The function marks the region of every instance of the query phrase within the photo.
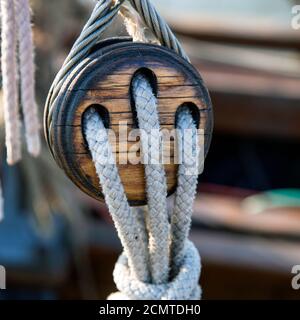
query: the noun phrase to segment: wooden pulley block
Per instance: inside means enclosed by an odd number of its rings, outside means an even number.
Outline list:
[[[148,77],[157,98],[161,129],[175,129],[177,109],[186,104],[192,109],[193,115],[198,126],[205,154],[209,148],[212,131],[212,107],[208,92],[197,70],[189,63],[172,51],[163,47],[151,44],[135,43],[128,39],[119,38],[107,40],[97,45],[90,53],[73,71],[68,77],[64,84],[64,88],[53,106],[46,105],[45,118],[45,131],[48,143],[55,159],[71,180],[83,191],[98,200],[103,200],[98,178],[83,132],[83,115],[88,108],[93,107],[100,113],[106,127],[112,129],[118,138],[120,129],[125,124],[129,135],[131,129],[137,128],[137,123],[134,100],[132,93],[132,81],[137,72],[143,72]],[[114,150],[121,179],[128,199],[131,205],[146,205],[145,177],[143,164],[121,164],[120,153],[125,151],[120,145],[125,141],[117,140]],[[176,190],[178,164],[165,164],[169,196]],[[132,142],[127,142],[128,148],[124,155],[128,156]]]

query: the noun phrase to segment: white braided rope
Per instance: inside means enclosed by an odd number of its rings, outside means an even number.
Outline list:
[[[167,184],[164,169],[161,163],[160,158],[162,151],[161,139],[159,139],[160,133],[160,129],[159,118],[157,110],[157,102],[150,84],[144,75],[139,74],[135,76],[132,84],[133,88],[133,95],[135,102],[139,126],[142,131],[141,138],[141,152],[145,166],[146,186],[148,205],[149,210],[146,222],[149,235],[149,250],[152,280],[156,284],[167,283],[169,275],[169,241],[170,231],[167,208]],[[155,154],[150,153],[155,149]]]
[[[30,8],[28,0],[15,0],[15,8],[17,15],[17,24],[19,47],[20,80],[21,90],[21,103],[23,110],[26,138],[28,152],[35,157],[39,155],[41,146],[39,131],[40,128],[38,116],[38,110],[35,98],[35,89],[34,66],[34,57],[33,44],[32,31],[30,19]]]
[[[107,132],[99,115],[95,110],[91,109],[85,113],[84,124],[84,130],[87,142],[95,165],[96,171],[100,181],[107,205],[111,214],[126,254],[133,277],[145,282],[149,281],[150,277],[148,270],[147,251],[147,241],[143,238],[142,226],[140,226],[140,221],[133,212],[128,203],[120,177],[112,153]]]
[[[163,284],[151,284],[139,281],[132,276],[126,255],[124,254],[120,256],[117,262],[113,273],[114,279],[118,289],[121,292],[113,294],[108,297],[109,300],[199,300],[201,294],[201,290],[198,284],[201,270],[201,263],[199,254],[192,242],[188,241],[187,242],[185,253],[177,274],[171,281]]]
[[[114,272],[114,280],[120,292],[112,295],[107,299],[117,300],[121,299],[158,300],[192,300],[200,298],[201,292],[198,284],[200,275],[200,258],[197,250],[187,238],[191,222],[192,206],[197,184],[197,175],[187,176],[187,170],[190,166],[194,166],[194,154],[190,159],[184,160],[179,169],[178,176],[178,188],[175,200],[175,206],[172,218],[172,242],[173,264],[171,282],[169,271],[169,250],[170,244],[169,233],[170,227],[166,205],[166,186],[164,170],[159,164],[152,165],[149,152],[153,135],[159,134],[159,124],[156,100],[152,91],[150,84],[143,75],[137,74],[133,82],[133,90],[139,124],[144,133],[141,138],[143,159],[146,163],[145,168],[149,213],[146,220],[149,237],[149,246],[151,281],[143,281],[136,277],[136,272],[131,272],[134,267],[133,257],[130,249],[133,244],[128,234],[136,235],[140,231],[140,239],[144,239],[144,245],[148,243],[141,224],[139,230],[133,229],[138,225],[138,221],[133,222],[134,215],[130,211],[117,169],[116,165],[105,164],[106,160],[111,164],[112,156],[107,134],[101,119],[97,112],[89,110],[85,117],[84,128],[87,139],[105,197],[106,201],[114,220],[122,242],[125,248],[124,253],[116,264]],[[179,112],[178,127],[179,131],[178,146],[181,151],[183,144],[185,129],[193,129],[193,137],[190,141],[191,148],[197,153],[198,148],[197,133],[193,118],[188,108],[184,108]],[[143,263],[138,262],[140,267],[148,270],[147,263],[147,251],[143,245],[138,258],[143,259]],[[115,208],[124,209],[125,205],[124,215],[120,212],[116,214]],[[161,154],[161,148],[159,143],[157,154]],[[126,221],[130,221],[129,225],[125,226]],[[155,140],[159,140],[156,135]],[[147,150],[146,155],[143,150]]]
[[[34,62],[32,33],[30,19],[30,6],[28,0],[0,0],[1,18],[1,58],[3,101],[5,128],[5,137],[7,153],[7,160],[8,164],[12,165],[18,162],[21,158],[22,153],[21,136],[21,129],[22,125],[21,121],[19,103],[19,88],[21,95],[21,102],[23,113],[25,128],[25,133],[28,152],[34,156],[38,156],[41,145],[39,131],[39,124],[37,107],[35,99]],[[0,216],[4,215],[2,212],[3,207],[1,204],[1,208]],[[3,204],[2,194],[0,200]]]
[[[35,94],[33,45],[32,34],[30,19],[30,8],[28,0],[1,0],[1,50],[2,54],[1,58],[2,68],[4,113],[6,132],[7,162],[12,165],[21,160],[21,125],[19,105],[19,86],[20,88],[21,98],[25,127],[27,147],[29,153],[34,156],[38,155],[40,151],[40,147],[39,124],[37,106],[35,102]]]
[[[16,52],[17,46],[16,21],[16,16],[15,12],[14,1],[8,0],[1,0],[1,54],[3,93],[3,100],[4,114],[6,137],[7,161],[9,164],[13,164],[17,162],[21,159],[21,124],[18,106],[19,97],[18,96],[18,68]]]
[[[179,166],[177,180],[177,188],[175,198],[175,202],[174,211],[171,220],[171,231],[172,237],[171,246],[172,268],[172,275],[176,275],[179,271],[186,251],[186,242],[190,229],[193,210],[193,205],[197,189],[199,162],[199,149],[197,129],[190,111],[187,107],[183,107],[180,111],[177,123],[177,134],[178,148],[182,164]],[[191,168],[194,172],[189,172]]]

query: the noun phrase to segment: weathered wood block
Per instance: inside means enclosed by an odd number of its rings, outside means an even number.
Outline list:
[[[120,130],[125,126],[128,133],[137,126],[134,102],[132,97],[131,88],[132,79],[137,72],[145,72],[151,82],[157,98],[161,129],[175,129],[176,113],[179,107],[186,104],[191,107],[199,129],[200,140],[206,155],[210,143],[212,131],[212,109],[209,95],[198,72],[193,66],[170,50],[160,46],[132,42],[128,40],[115,39],[103,42],[96,46],[86,59],[81,62],[68,77],[65,83],[63,92],[52,106],[47,105],[45,113],[46,137],[54,158],[69,177],[82,191],[99,200],[103,199],[99,182],[82,130],[82,121],[84,112],[92,106],[98,110],[104,120],[105,125],[114,131],[117,137],[121,136]],[[141,205],[146,203],[144,168],[143,164],[120,164],[133,152],[140,152],[136,150],[132,151],[133,142],[123,138],[112,143],[121,179],[131,205]],[[178,166],[173,162],[165,165],[169,195],[176,190],[177,172]],[[167,148],[174,159],[174,145],[170,144]],[[127,143],[125,150],[123,143]]]

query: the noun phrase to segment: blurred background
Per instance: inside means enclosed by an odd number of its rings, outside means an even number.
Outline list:
[[[204,172],[200,177],[199,192],[195,205],[191,237],[200,251],[203,263],[201,282],[205,299],[300,299],[300,292],[291,288],[292,267],[300,263],[300,31],[292,28],[292,7],[300,2],[296,0],[152,0],[182,41],[194,64],[200,72],[210,91],[214,107],[215,121],[214,136]],[[1,171],[5,202],[5,218],[0,225],[0,264],[6,267],[8,290],[0,292],[0,299],[104,299],[115,290],[112,278],[113,266],[122,249],[106,208],[85,195],[68,181],[54,162],[46,145],[39,159],[29,158],[24,151],[23,163],[9,168],[5,163],[3,120],[0,129],[2,162]],[[41,118],[47,93],[55,75],[93,8],[93,0],[32,0],[36,61],[37,94]],[[121,35],[126,32],[120,21],[108,30],[110,34]]]

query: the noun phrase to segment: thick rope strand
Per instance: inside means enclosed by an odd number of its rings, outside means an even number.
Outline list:
[[[140,280],[132,270],[138,262],[130,263],[130,253],[132,252],[133,238],[127,244],[129,247],[129,254],[125,252],[118,260],[115,267],[114,274],[114,280],[120,293],[111,295],[108,299],[118,300],[122,299],[141,300],[196,300],[200,298],[201,291],[198,285],[201,267],[200,262],[200,258],[197,250],[193,244],[185,238],[182,239],[185,246],[177,270],[176,274],[171,281],[166,281],[160,284],[151,283]],[[127,231],[126,238],[129,234],[133,236],[138,232],[141,233],[143,229],[142,224],[137,232],[135,229],[139,224],[134,218],[136,215],[123,207],[128,205],[121,182],[118,178],[114,178],[118,176],[116,165],[111,165],[111,152],[106,131],[99,115],[94,111],[91,110],[86,113],[84,125],[87,140],[90,147],[102,187],[103,192],[106,196],[106,200],[115,222],[119,220],[116,224],[123,246],[126,246],[126,240],[122,237],[122,233]],[[179,115],[178,127],[180,131],[186,128],[195,128],[191,115],[187,110],[183,110]],[[184,175],[189,168],[190,170],[190,162],[184,162],[180,171]],[[141,269],[146,268],[147,259],[140,265]],[[129,224],[121,232],[125,222],[129,220]],[[143,245],[147,244],[147,240],[143,237],[141,238]],[[120,212],[115,217],[115,212],[116,208],[120,208]],[[143,251],[140,255],[144,257],[148,255]],[[188,184],[182,183],[187,188],[192,186]],[[186,226],[190,226],[190,220],[187,221]],[[120,198],[116,195],[122,194]],[[181,235],[185,232],[180,231]],[[179,242],[182,238],[178,237]],[[186,188],[183,192],[187,192]]]
[[[150,0],[128,0],[128,1],[139,15],[144,22],[147,27],[151,30],[157,39],[160,43],[162,45],[174,51],[189,62],[189,58],[184,49],[170,28],[167,23],[163,18],[158,12]],[[124,19],[132,20],[128,22],[129,27],[127,30],[131,36],[139,41],[143,38],[142,33],[137,29],[141,27],[136,23],[135,19],[131,13],[129,15],[130,8],[124,5],[120,9],[121,14],[126,18]],[[115,3],[119,0],[113,0]]]
[[[175,275],[179,272],[185,253],[186,248],[185,247],[191,225],[193,209],[193,205],[197,189],[198,178],[199,148],[197,130],[193,117],[188,107],[184,107],[180,111],[177,124],[177,133],[178,151],[181,158],[177,176],[177,186],[175,200],[174,210],[171,221],[171,228],[172,244],[171,248],[172,262],[172,274]]]
[[[167,183],[164,168],[160,161],[160,157],[162,153],[159,118],[157,108],[157,102],[149,82],[145,76],[141,74],[137,74],[133,81],[133,95],[135,102],[139,126],[142,132],[141,137],[141,149],[145,170],[146,186],[148,205],[149,210],[146,222],[149,234],[149,250],[151,269],[152,281],[156,284],[167,283],[169,275],[169,262],[170,254],[169,250],[170,230],[167,207]]]
[[[165,46],[174,51],[189,62],[189,59],[182,46],[166,22],[162,17],[157,11],[153,5],[150,0],[130,0],[131,3],[135,10],[138,12],[145,23],[154,34],[163,46]]]
[[[185,255],[178,273],[171,281],[163,284],[156,284],[141,282],[132,276],[126,255],[121,255],[116,264],[113,274],[116,285],[120,292],[116,294],[110,295],[108,299],[113,300],[199,300],[201,293],[198,283],[201,270],[201,263],[199,254],[197,249],[192,242],[187,241],[186,246]]]
[[[34,156],[39,156],[41,145],[39,132],[40,126],[39,128],[38,110],[35,98],[35,89],[34,66],[34,57],[33,44],[32,31],[30,19],[30,8],[28,0],[15,0],[15,7],[17,18],[17,25],[19,45],[19,56],[20,74],[21,96],[21,101],[23,112],[28,152]]]
[[[191,221],[193,201],[197,184],[198,154],[198,147],[197,132],[193,117],[188,108],[184,108],[179,111],[177,127],[179,154],[183,153],[182,162],[179,167],[178,178],[179,189],[177,191],[174,212],[172,217],[173,245],[173,270],[171,280],[160,284],[150,283],[146,283],[139,281],[130,275],[130,269],[126,255],[122,255],[116,264],[114,272],[114,280],[120,293],[111,295],[108,299],[117,300],[122,300],[126,299],[133,300],[198,300],[201,296],[201,287],[198,285],[200,276],[201,268],[200,257],[198,251],[192,243],[187,239]],[[191,130],[192,139],[188,133],[187,135],[185,130]],[[192,154],[184,151],[192,149]],[[188,141],[189,146],[185,146]]]
[[[7,162],[12,165],[19,161],[21,158],[21,124],[18,106],[18,67],[16,53],[17,44],[16,25],[16,18],[14,5],[14,1],[10,0],[1,0],[1,35],[2,39],[1,44],[2,57],[1,55],[3,91],[3,97],[4,113],[6,137],[7,158]]]
[[[148,271],[147,250],[147,244],[142,232],[143,228],[140,224],[139,220],[130,207],[128,203],[120,177],[113,156],[106,129],[99,115],[94,109],[90,109],[85,113],[84,120],[84,129],[85,135],[95,166],[105,198],[107,204],[111,215],[113,219],[125,252],[133,277],[147,283],[151,279]]]

